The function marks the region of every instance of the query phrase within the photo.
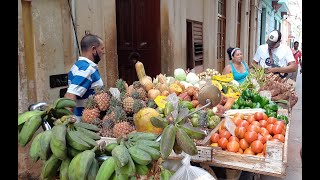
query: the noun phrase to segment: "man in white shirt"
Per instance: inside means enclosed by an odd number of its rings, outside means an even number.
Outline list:
[[[292,51],[289,46],[287,46],[283,44],[281,44],[281,32],[277,30],[273,30],[273,31],[269,33],[267,43],[259,46],[253,59],[253,65],[259,65],[264,68],[267,73],[271,72],[275,73],[279,73],[280,75],[285,74],[284,78],[289,73],[295,72],[296,71],[298,67],[293,56]]]

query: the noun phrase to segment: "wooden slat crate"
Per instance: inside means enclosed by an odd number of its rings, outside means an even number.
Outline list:
[[[287,125],[286,133],[285,138],[285,143],[271,141],[267,141],[266,150],[266,155],[267,156],[263,157],[252,155],[239,154],[223,150],[219,147],[212,147],[212,160],[208,164],[213,166],[224,167],[234,169],[247,171],[271,176],[280,177],[284,177],[286,174],[287,161],[288,143],[290,121],[291,118],[286,109],[283,109],[278,112],[281,114],[288,115],[289,121]],[[217,127],[210,132],[210,134],[201,142],[205,146],[210,146],[210,136],[215,132],[216,132],[221,125],[225,120],[224,118]]]

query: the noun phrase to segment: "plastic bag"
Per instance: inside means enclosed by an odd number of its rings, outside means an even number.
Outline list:
[[[120,92],[118,88],[113,88],[112,86],[109,90],[113,97],[114,97],[120,100]]]
[[[205,170],[199,167],[193,166],[190,164],[191,156],[185,153],[182,153],[186,155],[182,161],[182,165],[170,178],[170,180],[217,180],[212,175]]]

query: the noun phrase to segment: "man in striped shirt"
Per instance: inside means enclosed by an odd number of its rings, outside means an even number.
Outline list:
[[[95,35],[90,34],[86,34],[82,39],[80,45],[81,43],[81,50],[82,54],[75,63],[72,67],[68,74],[68,88],[66,93],[64,97],[72,99],[76,101],[76,107],[72,110],[77,117],[80,121],[82,114],[84,108],[86,99],[91,95],[95,93],[95,90],[98,86],[99,88],[103,87],[103,82],[100,76],[97,65],[98,63],[105,53],[104,50],[104,45],[103,40],[99,37]]]

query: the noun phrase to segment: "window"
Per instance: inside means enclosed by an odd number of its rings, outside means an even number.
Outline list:
[[[203,64],[203,31],[202,22],[193,21],[191,20],[187,20],[187,68],[192,69],[196,67],[197,66],[202,66]]]

